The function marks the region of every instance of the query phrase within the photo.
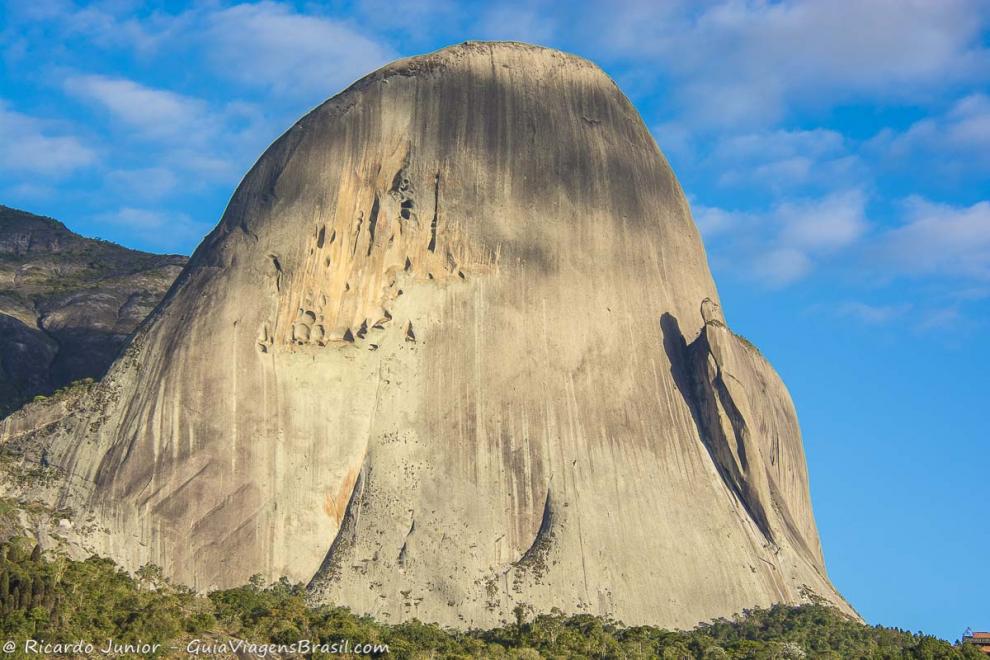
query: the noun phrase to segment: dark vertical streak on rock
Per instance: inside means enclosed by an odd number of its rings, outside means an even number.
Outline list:
[[[438,224],[439,208],[440,172],[439,174],[439,170],[435,176],[434,197],[434,212],[431,224],[431,236],[428,248],[430,252],[435,252],[436,248],[437,228]]]
[[[380,207],[380,199],[378,194],[376,191],[369,217],[369,241],[367,255],[370,256],[374,245],[377,224]]]
[[[409,539],[415,530],[415,519],[413,519],[411,523],[410,528],[403,539],[403,543],[400,549],[397,560],[398,565],[402,568],[404,568],[409,564],[408,551],[408,545]]]
[[[356,254],[357,246],[359,241],[361,229],[363,222],[363,211],[359,215],[355,231],[354,239],[352,247],[352,256]]]
[[[283,271],[282,267],[278,258],[276,255],[269,255],[276,273],[275,276],[275,281],[276,291],[279,292],[281,291],[281,282]]]

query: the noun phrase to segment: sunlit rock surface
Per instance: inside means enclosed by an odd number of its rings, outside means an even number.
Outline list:
[[[460,626],[485,626],[510,618],[514,605],[611,615],[625,622],[682,626],[759,605],[821,597],[847,608],[826,575],[811,507],[800,432],[788,393],[766,360],[726,328],[700,239],[676,178],[632,105],[598,67],[574,56],[516,43],[468,43],[388,65],[312,111],[270,147],[241,183],[219,225],[200,246],[166,299],[99,386],[37,428],[17,414],[0,429],[5,440],[41,452],[68,475],[56,496],[93,529],[84,543],[133,567],[155,561],[173,578],[201,589],[244,583],[254,573],[309,582],[315,597],[392,621],[413,617]]]

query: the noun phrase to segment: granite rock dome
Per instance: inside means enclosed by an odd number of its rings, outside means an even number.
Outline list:
[[[38,449],[67,476],[52,498],[92,524],[78,542],[134,568],[153,561],[174,579],[201,589],[242,584],[254,573],[308,582],[314,597],[393,621],[412,617],[459,626],[485,626],[510,618],[514,605],[611,615],[625,622],[683,626],[750,607],[820,597],[848,609],[827,578],[812,510],[798,420],[786,389],[765,358],[726,327],[702,245],[682,190],[637,112],[609,77],[590,62],[557,51],[514,43],[468,43],[390,64],[311,111],[268,149],[240,184],[218,226],[201,244],[170,291],[96,389],[54,412],[13,415],[0,428],[4,441]]]

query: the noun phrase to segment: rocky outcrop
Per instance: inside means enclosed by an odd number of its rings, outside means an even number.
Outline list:
[[[78,379],[102,377],[126,339],[159,302],[187,260],[183,256],[147,254],[74,234],[59,222],[0,205],[0,417],[39,395],[46,396]]]
[[[728,329],[717,303],[706,298],[700,307],[705,327],[690,344],[686,343],[675,318],[665,314],[661,320],[665,346],[678,387],[691,411],[698,433],[723,481],[761,533],[769,548],[778,553],[783,545],[797,552],[810,566],[823,567],[824,562],[810,505],[803,445],[793,440],[801,435],[793,405],[785,386],[755,346]]]
[[[53,504],[75,506],[97,531],[85,542],[133,568],[151,560],[175,579],[200,589],[242,583],[254,574],[308,581],[313,597],[393,621],[414,617],[459,626],[485,626],[509,618],[515,605],[610,615],[627,622],[682,626],[754,606],[819,597],[847,608],[827,579],[811,509],[800,435],[788,393],[765,360],[725,328],[701,242],[678,182],[632,105],[598,67],[568,54],[519,44],[470,43],[388,65],[317,108],[273,144],[243,180],[217,228],[203,241],[166,298],[99,384],[39,430],[16,415],[0,426],[0,442],[39,447],[66,476]]]

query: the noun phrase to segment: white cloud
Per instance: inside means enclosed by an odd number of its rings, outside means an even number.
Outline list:
[[[692,215],[699,230],[705,238],[714,237],[730,230],[739,228],[743,214],[729,211],[715,207],[711,207],[699,204],[692,204]]]
[[[135,137],[142,141],[154,143],[156,149],[144,154],[142,161],[147,167],[121,168],[107,180],[114,185],[125,179],[150,187],[142,195],[152,200],[179,186],[177,175],[183,175],[185,189],[199,189],[206,183],[236,183],[252,160],[278,134],[258,106],[242,101],[227,102],[223,107],[215,108],[203,100],[171,91],[149,87],[128,79],[79,74],[68,77],[63,84],[67,92],[99,108],[111,119],[109,132],[123,138]],[[136,146],[125,139],[117,153],[146,149],[145,145]]]
[[[313,5],[306,11],[298,11],[289,3],[265,0],[230,4],[212,2],[193,4],[190,9],[174,14],[156,10],[139,13],[132,3],[103,3],[81,7],[71,3],[31,3],[39,7],[30,11],[20,9],[12,12],[13,29],[2,34],[10,42],[25,29],[45,29],[45,38],[66,39],[85,38],[89,44],[105,49],[129,49],[142,58],[170,53],[190,57],[195,64],[206,62],[217,76],[291,99],[309,100],[328,96],[350,82],[395,58],[397,53],[384,42],[351,22],[321,14],[319,6]],[[385,23],[410,23],[410,19],[391,3],[382,10],[390,13]],[[437,14],[432,2],[423,2],[420,14]],[[129,90],[117,89],[106,92],[119,96]],[[452,4],[447,12],[457,10],[456,4]]]
[[[142,55],[151,54],[174,37],[176,32],[185,27],[181,15],[177,16],[157,10],[140,11],[140,4],[128,0],[122,1],[80,3],[63,0],[33,0],[29,2],[8,3],[11,7],[7,14],[8,23],[20,34],[39,28],[43,30],[46,37],[66,40],[84,38],[87,44],[106,49],[128,48]],[[51,43],[45,40],[43,47],[51,51]]]
[[[678,158],[691,159],[695,158],[694,139],[692,131],[684,123],[676,121],[667,121],[654,126],[652,132],[657,143],[662,152],[669,158],[674,155]]]
[[[917,329],[922,332],[935,331],[956,330],[960,325],[965,325],[967,320],[957,306],[948,306],[924,311],[920,316],[919,320],[916,325]]]
[[[964,168],[971,174],[973,169],[981,169],[984,174],[990,174],[990,97],[982,93],[974,93],[959,99],[944,114],[919,120],[902,133],[898,134],[888,130],[883,131],[868,144],[869,148],[893,163],[913,162],[919,158],[928,159],[932,167],[945,168],[949,163]]]
[[[483,39],[494,39],[520,41],[538,44],[548,43],[553,37],[556,30],[555,22],[549,17],[527,6],[515,6],[508,4],[498,6],[490,6],[488,10],[483,13],[476,28]]]
[[[5,7],[6,14],[10,18],[22,21],[40,21],[56,19],[73,10],[75,6],[68,0],[36,0],[32,2],[10,3],[10,7]]]
[[[864,167],[858,157],[851,153],[845,137],[836,131],[818,128],[810,130],[778,130],[740,133],[719,139],[705,164],[713,179],[723,186],[750,186],[756,183],[760,188],[778,193],[800,186],[826,185],[831,189],[863,179]]]
[[[944,0],[940,2],[889,0],[800,0],[793,2],[732,1],[717,3],[659,3],[630,1],[601,11],[584,29],[597,47],[642,68],[652,68],[658,75],[673,77],[683,116],[694,123],[708,126],[765,125],[781,119],[798,106],[828,107],[849,99],[927,100],[927,94],[963,82],[987,79],[990,61],[987,48],[981,43],[981,31],[989,16],[988,5],[977,0]]]
[[[4,101],[0,100],[0,170],[55,176],[61,176],[95,163],[97,159],[94,151],[82,143],[77,137],[52,130],[44,121],[9,109]]]
[[[6,204],[10,204],[16,206],[19,204],[35,204],[39,202],[46,202],[52,199],[59,194],[55,187],[51,185],[40,183],[35,180],[31,180],[18,183],[0,190],[0,199],[4,200]]]
[[[178,183],[178,178],[172,170],[161,167],[151,167],[135,169],[122,169],[109,172],[106,176],[107,182],[120,193],[126,194],[128,198],[159,199],[173,191]]]
[[[359,0],[355,4],[363,22],[373,25],[378,34],[388,33],[392,43],[401,43],[408,54],[442,44],[478,39],[522,41],[539,45],[552,45],[577,22],[586,9],[579,5],[564,14],[552,3],[541,0],[525,2],[517,0],[503,0],[475,6],[456,0]],[[567,17],[562,23],[560,17]]]
[[[835,311],[837,316],[856,319],[864,323],[874,325],[886,323],[902,316],[912,309],[912,305],[908,303],[888,305],[874,305],[857,301],[849,301],[838,305]]]
[[[59,15],[69,33],[84,35],[97,44],[104,47],[124,46],[132,48],[142,54],[153,52],[163,44],[173,33],[176,21],[175,17],[163,14],[154,13],[141,19],[117,15],[134,7],[121,2],[116,13],[112,5],[105,2],[103,6],[84,6],[72,11],[64,11]]]
[[[815,253],[826,253],[849,246],[862,236],[866,228],[866,220],[864,212],[865,198],[861,191],[851,190],[832,194],[817,200],[781,203],[774,211],[775,220],[781,225],[780,239],[785,245]]]
[[[99,215],[96,219],[101,222],[127,228],[137,241],[149,248],[158,250],[173,251],[181,250],[190,244],[196,244],[213,228],[210,224],[194,221],[186,214],[129,207],[125,207],[113,212]]]
[[[208,60],[219,74],[250,86],[267,88],[286,96],[307,98],[311,96],[328,97],[341,87],[394,58],[394,52],[347,23],[329,18],[298,13],[288,6],[272,2],[262,2],[255,4],[243,4],[204,13],[197,38]]]
[[[906,224],[887,232],[880,238],[876,250],[883,261],[898,273],[910,275],[936,275],[985,281],[990,280],[990,202],[984,201],[965,207],[937,204],[915,197],[906,201]]]
[[[107,111],[116,119],[151,139],[170,139],[180,136],[185,140],[193,139],[207,131],[218,129],[210,116],[207,104],[200,100],[165,90],[148,87],[131,80],[97,75],[76,75],[67,78],[64,84],[66,91],[77,97],[96,104]]]
[[[944,124],[944,131],[945,139],[954,147],[981,151],[985,154],[990,148],[990,97],[982,93],[976,93],[965,97],[957,102],[947,115]]]
[[[822,129],[812,130],[780,130],[755,133],[743,133],[725,138],[719,142],[714,152],[716,157],[729,161],[752,161],[756,159],[773,161],[791,158],[797,155],[810,159],[834,156],[844,152],[844,139],[842,135],[834,131]]]
[[[778,287],[790,284],[806,276],[812,269],[813,265],[811,259],[806,253],[794,248],[784,247],[770,249],[752,259],[750,263],[753,274],[767,285],[773,287]]]
[[[733,264],[747,275],[773,287],[785,286],[804,278],[821,262],[858,244],[868,228],[865,212],[865,194],[852,188],[816,198],[778,203],[763,211],[734,211],[704,206],[695,206],[694,216],[715,258],[724,263]]]
[[[441,25],[454,21],[464,13],[458,5],[457,0],[358,0],[356,4],[361,12],[367,19],[377,21],[389,28],[405,28],[415,32],[417,26],[434,24]]]
[[[246,168],[250,166],[252,157],[258,153],[257,149],[252,150],[242,145],[237,145],[237,157],[223,155],[224,150],[230,153],[231,149],[216,147],[216,153],[206,150],[200,150],[179,148],[162,155],[160,159],[164,166],[183,171],[198,179],[191,182],[193,190],[204,182],[234,184],[246,173]]]

